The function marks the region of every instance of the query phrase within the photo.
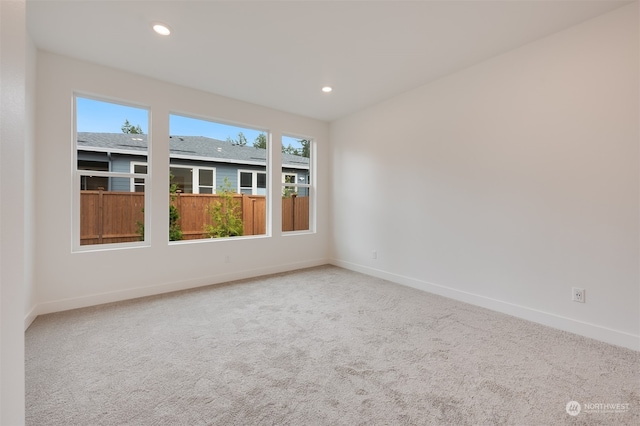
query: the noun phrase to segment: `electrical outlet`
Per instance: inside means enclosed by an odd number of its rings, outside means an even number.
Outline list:
[[[371,258],[373,259],[377,259],[377,251],[375,250],[374,249],[371,253]]]
[[[583,303],[585,303],[585,289],[581,288],[573,287],[572,290],[572,300],[576,302]]]

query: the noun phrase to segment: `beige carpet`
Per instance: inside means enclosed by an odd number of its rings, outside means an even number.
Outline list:
[[[28,425],[298,425],[511,424],[516,425],[575,424],[640,425],[640,353],[616,347],[331,266],[327,266],[228,284],[38,317],[26,333],[26,408]],[[567,415],[566,404],[575,399],[583,410],[576,416]],[[630,404],[615,414],[603,407],[588,404]]]

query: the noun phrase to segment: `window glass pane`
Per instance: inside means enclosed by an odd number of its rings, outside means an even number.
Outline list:
[[[145,109],[80,97],[76,97],[77,147],[78,170],[87,170],[82,166],[90,162],[100,161],[106,163],[109,167],[105,171],[130,173],[131,169],[130,164],[135,161],[146,163],[148,150],[147,144],[148,120],[148,111]]]
[[[282,232],[309,230],[309,196],[301,196],[298,192],[301,188],[293,186],[283,186],[282,207]]]
[[[139,164],[134,164],[134,173],[146,174],[147,172],[147,165]]]
[[[74,221],[79,229],[80,246],[144,241],[145,178],[134,178],[132,173],[147,174],[148,150],[148,111],[145,109],[80,97],[76,97],[76,152],[77,160],[75,173],[80,182],[78,198],[79,211],[74,212]],[[108,176],[92,176],[90,171],[99,171]],[[109,176],[114,173],[126,174],[124,176]]]
[[[179,190],[183,193],[193,193],[193,170],[191,169],[179,167],[171,167],[170,170],[172,177],[172,183],[176,185],[178,190]]]
[[[213,170],[201,169],[199,171],[199,184],[202,186],[213,186]]]
[[[312,140],[283,136],[281,145],[282,153],[282,232],[310,230],[310,197]]]
[[[257,173],[257,187],[260,188],[266,188],[266,174],[262,173]]]
[[[81,190],[109,190],[109,177],[85,176],[81,176]]]
[[[88,245],[133,242],[144,240],[144,216],[145,196],[143,192],[117,191],[110,191],[107,184],[105,190],[80,190],[80,246]],[[81,182],[86,176],[80,176]]]
[[[240,181],[241,181],[240,185],[241,187],[245,187],[252,188],[253,184],[253,173],[241,172],[240,175]]]
[[[170,119],[170,168],[174,177],[172,181],[182,192],[172,196],[172,204],[183,239],[216,238],[266,234],[266,208],[267,134],[263,131],[171,114]],[[177,170],[178,164],[191,169]],[[184,170],[194,170],[190,175],[186,175]]]
[[[88,161],[78,160],[78,170],[84,170],[105,171],[109,171],[109,165],[108,161]]]

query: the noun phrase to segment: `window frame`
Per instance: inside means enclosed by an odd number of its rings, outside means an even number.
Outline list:
[[[148,173],[148,162],[132,161],[130,163],[130,172],[133,174],[137,175],[141,175],[143,173],[139,173],[135,172],[135,166],[143,166],[147,168],[147,175]],[[141,186],[143,189],[147,189],[145,187],[146,182],[142,184],[139,184],[134,181],[138,178],[134,178],[130,180],[130,192],[145,192],[145,190],[141,191],[136,191],[136,186]]]
[[[251,194],[245,194],[248,195],[253,195],[268,196],[268,191],[269,183],[267,170],[263,171],[259,170],[243,169],[238,168],[237,173],[237,194],[244,194],[241,189],[247,189],[250,187],[242,186],[241,183],[241,173],[248,173],[252,174],[252,179]],[[265,187],[264,189],[265,193],[263,194],[258,193],[258,189],[263,189],[258,187],[258,174],[262,174],[265,175]]]
[[[211,193],[212,195],[217,193],[216,188],[216,167],[201,167],[200,166],[192,168],[198,172],[196,174],[194,171],[194,182],[192,182],[193,187],[197,189],[197,194],[201,194],[201,188],[211,188]],[[202,185],[200,182],[200,172],[204,170],[212,172],[212,185]],[[209,194],[208,192],[204,194]]]
[[[282,172],[282,183],[286,183],[291,184],[291,182],[286,182],[286,176],[294,176],[294,185],[297,181],[298,177],[298,173],[296,172]]]
[[[73,124],[71,143],[72,147],[71,152],[72,179],[71,192],[72,205],[71,224],[71,253],[81,252],[102,251],[127,248],[149,247],[151,243],[151,235],[148,231],[151,227],[151,188],[152,184],[151,173],[152,143],[151,130],[151,109],[149,105],[138,104],[131,101],[87,94],[77,91],[73,91],[72,96],[73,114],[72,112]],[[146,152],[147,162],[147,170],[146,174],[120,172],[83,170],[78,168],[78,152],[79,148],[78,141],[78,98],[145,110],[147,114],[147,123],[149,131],[147,135],[147,148]],[[81,180],[83,176],[109,177],[109,192],[111,188],[111,178],[122,178],[131,179],[140,178],[144,180],[145,189],[144,196],[144,218],[145,230],[142,241],[125,242],[104,244],[93,244],[81,245]]]
[[[267,142],[264,159],[258,158],[243,159],[239,158],[219,158],[214,155],[201,157],[196,161],[212,161],[216,163],[215,169],[213,194],[218,194],[219,185],[218,178],[228,177],[232,183],[231,189],[241,195],[239,170],[252,173],[256,172],[265,173],[265,183],[264,192],[266,207],[264,220],[265,224],[265,233],[221,238],[209,238],[187,239],[179,241],[169,241],[170,245],[209,243],[239,239],[269,238],[273,236],[272,222],[273,218],[273,207],[270,193],[273,187],[271,182],[273,165],[272,148],[273,131],[268,127],[242,121],[236,121],[221,117],[170,108],[168,116],[169,138],[177,136],[171,123],[173,117],[202,121],[216,125],[236,127],[238,131],[251,130],[265,135]],[[169,151],[170,158],[178,160],[191,160],[191,157],[184,154],[174,154],[170,144]],[[232,179],[234,172],[227,169],[226,165],[230,165],[235,169],[236,183]],[[257,178],[252,176],[252,196],[254,191],[253,181],[257,191]],[[224,137],[209,135],[210,138],[223,142]],[[262,170],[250,169],[259,166]]]
[[[285,163],[282,159],[280,166],[282,174],[281,194],[284,194],[287,187],[294,187],[296,193],[299,193],[298,188],[307,188],[309,200],[309,230],[287,231],[281,231],[283,236],[317,233],[316,222],[316,207],[317,199],[315,190],[317,181],[316,170],[316,154],[317,150],[315,138],[307,136],[288,133],[282,133],[280,143],[280,149],[282,149],[284,137],[309,141],[309,162],[308,169],[301,168],[306,171],[309,177],[305,184],[299,183],[298,178],[301,172],[284,172],[283,169],[291,169],[295,167],[285,167]],[[284,175],[295,175],[296,177],[296,183],[286,183]]]
[[[212,188],[212,194],[216,194],[216,167],[198,166],[190,166],[186,165],[170,164],[169,167],[169,172],[171,173],[171,168],[191,169],[192,173],[192,192],[190,193],[197,194],[201,194],[200,189],[201,186],[203,187]],[[200,170],[207,170],[212,171],[213,185],[214,186],[204,185],[200,185],[200,181],[199,174]]]

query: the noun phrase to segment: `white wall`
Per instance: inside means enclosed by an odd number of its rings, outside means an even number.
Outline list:
[[[25,330],[35,318],[33,309],[36,305],[35,274],[36,228],[36,214],[37,208],[35,191],[36,187],[35,146],[36,98],[36,74],[37,50],[31,38],[26,34],[26,70],[25,74],[26,84],[26,104],[25,119],[28,124],[25,128],[25,143],[24,147],[25,157],[24,167],[25,205],[23,215],[25,223],[25,233],[24,237],[25,251],[25,263],[24,267],[25,281],[25,293],[24,297],[26,317],[25,324]]]
[[[27,270],[31,270],[33,265],[29,250],[25,244],[25,236],[32,233],[30,220],[24,217],[25,207],[32,196],[29,192],[31,187],[25,178],[25,173],[31,166],[29,154],[33,140],[28,137],[33,125],[32,117],[26,114],[26,76],[30,71],[27,64],[28,43],[25,24],[25,1],[1,1],[0,6],[0,48],[2,55],[0,66],[0,273],[0,425],[24,425],[24,320],[25,293],[30,291],[31,283]]]
[[[44,52],[39,52],[37,66],[37,200],[37,307],[34,313],[39,314],[134,297],[327,263],[329,257],[328,200],[328,123],[321,122],[87,63]],[[167,243],[168,215],[168,115],[170,111],[186,113],[270,129],[275,143],[279,145],[282,132],[315,137],[318,148],[318,214],[317,233],[282,236],[276,225],[272,237],[242,238],[173,244]],[[151,196],[151,223],[146,224],[151,240],[151,247],[73,253],[71,249],[73,116],[72,101],[74,91],[130,101],[150,107],[152,143],[151,166],[153,175],[152,186],[147,194]],[[275,202],[273,224],[281,222],[280,203]],[[280,150],[274,149],[273,164],[280,164]],[[274,172],[272,183],[279,189],[281,176]],[[232,261],[225,264],[227,254]]]
[[[331,124],[333,255],[336,264],[616,344],[640,349],[639,268],[639,107],[638,12],[635,3],[381,103]],[[586,288],[586,304],[571,302],[571,286]],[[378,259],[372,259],[371,250],[377,250]]]

